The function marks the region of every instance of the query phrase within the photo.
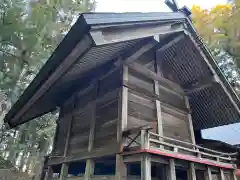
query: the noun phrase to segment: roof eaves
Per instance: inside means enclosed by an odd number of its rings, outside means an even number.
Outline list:
[[[195,29],[193,25],[187,17],[186,25],[187,24],[189,32],[190,32],[195,41],[194,43],[196,42],[198,48],[200,48],[203,53],[206,57],[209,64],[219,78],[220,84],[221,84],[223,89],[225,89],[230,96],[229,95],[230,100],[233,100],[233,102],[232,102],[239,114],[240,114],[240,103],[239,98],[234,90],[230,84],[226,77],[221,70],[215,61],[214,58],[209,50]]]
[[[86,22],[83,16],[81,15],[61,42],[44,65],[36,76],[18,100],[12,107],[4,119],[4,122],[9,124],[10,128],[11,127],[13,126],[11,122],[10,121],[29,100],[47,80],[50,75],[56,70],[61,63],[71,52],[78,43],[84,36],[89,30],[89,27]]]
[[[186,19],[186,17],[183,13],[179,12],[156,12],[154,13],[84,13],[83,15],[87,23],[87,24],[92,26],[94,25],[113,24],[125,23],[144,22],[154,21],[173,20],[177,20]]]

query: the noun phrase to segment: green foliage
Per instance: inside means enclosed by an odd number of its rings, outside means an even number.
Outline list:
[[[240,24],[239,20],[240,14],[240,0],[236,0],[231,3],[223,5],[218,5],[210,10],[202,9],[198,6],[193,6],[192,11],[193,15],[192,16],[194,24],[196,28],[207,44],[215,58],[218,64],[236,90],[240,89],[239,88],[239,84],[240,80],[239,76],[240,60]]]
[[[2,0],[0,3],[0,130],[0,148],[2,155],[15,165],[17,159],[21,159],[17,166],[21,171],[24,166],[34,170],[34,164],[38,164],[38,160],[50,150],[55,131],[56,121],[56,114],[48,114],[35,121],[25,124],[14,130],[6,130],[2,124],[4,116],[11,106],[19,97],[43,65],[62,39],[73,23],[79,13],[86,12],[94,10],[95,2],[90,0],[38,0],[34,1],[12,0]],[[26,164],[29,162],[33,164]]]
[[[9,161],[4,159],[1,157],[0,158],[0,169],[9,169],[14,168],[13,164]]]

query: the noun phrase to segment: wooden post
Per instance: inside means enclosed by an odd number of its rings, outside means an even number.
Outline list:
[[[225,177],[224,172],[222,168],[220,168],[220,176],[221,180],[225,180]]]
[[[119,106],[118,114],[117,131],[117,140],[120,146],[120,152],[121,150],[122,152],[123,148],[124,141],[122,137],[122,132],[127,128],[128,110],[128,88],[124,86],[122,86],[119,95],[119,99],[118,108]],[[122,71],[123,69],[122,80],[123,84],[128,81],[128,66],[124,65],[123,64]]]
[[[117,154],[116,157],[116,174],[115,179],[118,180],[126,180],[127,178],[127,168],[125,162],[124,164],[123,156],[119,154]]]
[[[147,130],[143,129],[141,131],[141,149],[149,149],[150,144],[149,143],[149,132],[148,134]]]
[[[141,180],[151,180],[151,159],[150,155],[146,154],[143,154],[141,158]]]
[[[233,180],[237,180],[238,179],[236,175],[236,170],[233,170],[232,173]]]
[[[68,152],[69,142],[71,134],[72,120],[73,122],[74,115],[71,115],[71,117],[68,123],[67,137],[66,138],[64,150],[64,156],[66,157]],[[75,104],[75,100],[76,96],[74,96],[76,95],[72,96],[70,100],[71,104],[71,109],[74,110]]]
[[[122,128],[122,132],[125,128],[126,130],[127,124],[128,114],[127,110],[128,112],[128,88],[124,86],[123,85],[122,94],[122,117],[121,115],[122,119],[122,122],[121,126]],[[123,81],[127,82],[128,80],[128,67],[125,65],[123,65]]]
[[[43,158],[42,157],[41,168],[38,172],[39,173],[36,173],[34,180],[45,180],[47,176],[48,170],[49,170],[48,168],[46,173],[46,169],[47,165],[48,156],[47,156]]]
[[[91,177],[94,173],[94,161],[91,159],[87,159],[86,164],[85,172],[84,176],[84,180],[90,180]]]
[[[64,163],[63,163],[61,169],[60,176],[59,180],[67,180],[68,176],[68,164]]]
[[[160,101],[158,100],[156,100],[156,107],[157,117],[158,133],[160,136],[163,136],[163,132],[162,117],[161,108]],[[159,96],[159,84],[157,80],[154,80],[154,84],[155,94]],[[162,141],[164,140],[160,137],[159,140]],[[164,146],[160,145],[160,148],[163,149],[163,147]]]
[[[162,120],[161,105],[159,100],[157,98],[156,103],[156,108],[157,116],[158,134],[161,136],[163,136],[163,129]],[[154,80],[154,90],[156,95],[158,96],[160,95],[159,88],[159,82],[156,80]],[[157,62],[156,61],[156,57],[155,59],[155,71],[157,75],[160,74],[160,68]],[[163,145],[160,145],[160,149],[163,149]],[[159,140],[162,141],[164,140],[160,137]],[[159,36],[158,37],[159,39]]]
[[[196,176],[195,165],[193,162],[190,162],[189,165],[189,173],[188,171],[189,176],[189,180],[196,180]]]
[[[194,132],[193,128],[192,117],[190,112],[189,111],[187,117],[188,115],[188,126],[191,138],[192,143],[195,145],[196,144]],[[187,109],[191,110],[190,109],[189,101],[187,96],[185,96],[185,102]]]
[[[183,97],[185,98],[185,103],[186,107],[190,112],[189,111],[187,115],[188,123],[188,127],[191,139],[192,144],[196,145],[195,135],[194,132],[192,120],[192,116],[191,114],[189,101],[188,96]],[[193,147],[193,150],[194,148],[197,152],[197,157],[200,158],[201,158],[201,155],[198,148],[197,147]]]
[[[207,166],[207,170],[206,175],[205,175],[207,180],[212,180],[212,175],[211,170],[209,166]]]
[[[51,166],[48,166],[48,169],[46,175],[45,180],[52,180],[53,176],[53,170]]]
[[[168,172],[168,178],[166,179],[171,180],[176,180],[176,173],[175,164],[175,160],[174,159],[170,159],[169,161]]]
[[[94,97],[95,99],[92,105],[91,120],[90,130],[89,135],[88,152],[91,152],[93,148],[95,133],[96,117],[96,99],[97,95],[98,91],[97,93],[99,83],[96,83],[95,87],[93,88],[95,88],[95,92]],[[94,160],[92,159],[87,159],[86,161],[86,165],[84,177],[84,180],[90,180],[90,178],[94,173]]]

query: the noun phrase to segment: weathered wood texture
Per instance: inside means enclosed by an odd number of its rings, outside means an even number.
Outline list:
[[[93,144],[91,145],[91,150],[100,149],[106,147],[116,146],[117,142],[117,126],[119,98],[119,93],[121,85],[121,73],[120,68],[114,70],[103,72],[101,77],[95,77],[95,79],[83,88],[77,90],[69,100],[67,100],[61,108],[57,129],[53,153],[59,155],[63,155],[64,149],[66,142],[68,134],[68,129],[70,129],[67,150],[67,155],[77,154],[88,151],[89,143]],[[90,130],[94,125],[94,130],[93,137],[90,136]],[[95,118],[95,121],[92,119]],[[71,128],[68,126],[71,125]]]
[[[117,145],[117,124],[118,117],[119,93],[119,89],[121,85],[121,72],[120,70],[116,70],[115,72],[110,75],[107,76],[101,80],[100,79],[99,86],[99,91],[98,98],[105,97],[105,99],[97,104],[96,107],[96,120],[95,135],[93,148],[97,149],[106,148],[106,146],[109,148]]]
[[[63,116],[66,114],[70,113],[72,110],[72,104],[74,99],[72,98],[70,98],[70,99],[66,101],[60,109],[60,113],[59,118],[57,121],[57,126],[55,136],[54,144],[52,154],[57,155],[64,155],[64,150],[66,143],[69,126],[70,126],[69,121],[72,117],[71,116],[67,117]]]
[[[90,176],[90,180],[116,180],[116,177],[113,175],[95,175],[91,177]],[[124,180],[141,180],[141,177],[139,176],[129,176],[125,179],[121,179]],[[84,180],[84,177],[76,176],[74,177],[68,177],[68,179],[66,180]],[[152,180],[157,180],[157,178],[152,178]],[[58,180],[56,179],[54,178],[54,180]]]
[[[120,110],[119,106],[121,105],[122,101],[120,94],[122,84],[127,90],[127,113],[126,128],[128,129],[151,124],[153,133],[158,133],[158,118],[161,122],[163,136],[165,136],[184,141],[191,142],[191,139],[188,122],[188,114],[185,102],[183,90],[175,83],[169,80],[138,63],[133,63],[128,65],[128,76],[123,78],[122,70],[123,66],[115,69],[106,71],[102,73],[101,77],[97,77],[84,88],[78,90],[74,94],[75,99],[66,101],[61,109],[60,118],[59,118],[54,151],[57,154],[61,154],[65,145],[67,134],[68,121],[71,119],[71,130],[68,142],[68,155],[84,152],[88,152],[89,142],[89,138],[92,138],[92,150],[104,149],[105,148],[116,147],[117,143],[117,135],[118,131],[117,126],[122,124],[122,118],[119,118]],[[94,137],[89,136],[93,118],[96,118]],[[160,102],[161,118],[157,117],[156,100]],[[73,103],[75,108],[71,108]],[[148,64],[154,64],[148,61]]]
[[[152,77],[148,76],[142,72],[138,68],[138,71],[130,65],[129,76],[128,81],[123,84],[129,88],[128,99],[128,128],[132,128],[144,125],[153,125],[153,132],[157,133],[157,118],[156,105],[155,101],[159,99],[161,106],[162,124],[163,132],[163,136],[165,136],[184,141],[191,142],[191,138],[188,123],[188,114],[185,102],[184,95],[175,91],[175,86],[174,82],[170,83],[165,83],[170,81],[168,80],[163,80],[164,77],[161,77],[161,81],[159,81],[159,96],[154,91],[154,80]],[[136,66],[140,68],[143,66],[135,63]],[[142,71],[148,71],[143,68]]]
[[[94,103],[92,103],[94,100],[96,89],[95,91],[96,85],[91,85],[85,89],[76,92],[75,101],[75,105],[74,112],[72,112],[73,116],[72,125],[69,142],[68,153],[69,154],[73,154],[81,152],[87,151],[88,149],[89,138],[92,115],[92,111],[94,107]]]

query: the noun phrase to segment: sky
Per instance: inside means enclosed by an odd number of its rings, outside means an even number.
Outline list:
[[[164,4],[164,0],[97,0],[97,4],[96,11],[99,12],[168,12],[171,10]],[[231,144],[240,144],[240,123],[236,124],[235,124],[214,128],[202,131],[203,138],[210,139],[220,140]],[[180,7],[181,7],[185,5],[189,8],[190,8],[194,5],[198,5],[202,8],[209,9],[213,7],[217,4],[225,4],[227,0],[176,0],[179,6]]]
[[[97,0],[97,4],[96,11],[99,12],[163,12],[170,11],[168,7],[164,4],[164,0]],[[208,9],[215,6],[217,4],[222,4],[226,3],[226,0],[176,0],[177,4],[178,2],[179,7],[181,7],[185,5],[190,8],[194,5],[199,5],[203,8],[207,8]]]

